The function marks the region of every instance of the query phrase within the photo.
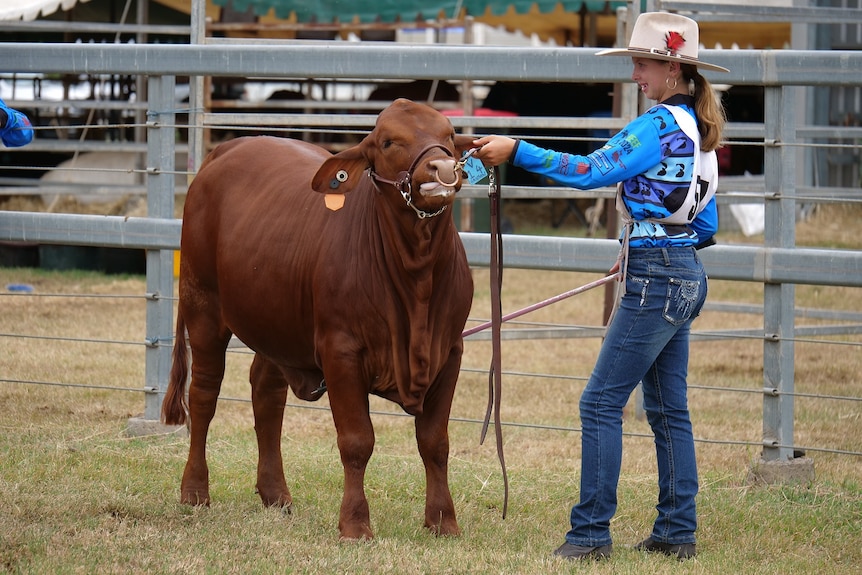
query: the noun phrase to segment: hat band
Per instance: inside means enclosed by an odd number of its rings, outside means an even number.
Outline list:
[[[650,49],[634,47],[629,47],[628,50],[635,52],[641,52],[660,56],[677,58],[690,61],[694,63],[699,63],[698,57],[689,56],[676,53],[670,50],[663,50],[656,48],[648,48]]]

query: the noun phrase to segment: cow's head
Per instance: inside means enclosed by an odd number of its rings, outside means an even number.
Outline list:
[[[381,191],[392,191],[415,210],[420,217],[434,215],[452,203],[462,184],[462,175],[457,163],[463,152],[472,147],[473,136],[456,135],[449,119],[431,107],[404,99],[398,99],[380,113],[374,130],[358,144],[327,159],[314,176],[312,184],[314,190],[329,195],[351,192],[365,175],[366,169]]]

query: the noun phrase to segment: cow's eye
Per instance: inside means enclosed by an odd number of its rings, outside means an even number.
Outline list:
[[[393,142],[393,141],[388,139],[383,142],[383,149],[387,149],[392,146]]]

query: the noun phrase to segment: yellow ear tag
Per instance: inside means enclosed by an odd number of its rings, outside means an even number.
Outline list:
[[[327,208],[333,211],[336,211],[342,208],[345,202],[345,198],[343,194],[325,194],[325,204]]]

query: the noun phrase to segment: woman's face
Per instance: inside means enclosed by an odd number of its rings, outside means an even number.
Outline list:
[[[632,59],[633,64],[632,81],[638,85],[641,92],[648,98],[660,102],[676,92],[668,87],[668,81],[670,70],[670,62],[646,58],[634,57]],[[673,85],[672,80],[669,84]]]

